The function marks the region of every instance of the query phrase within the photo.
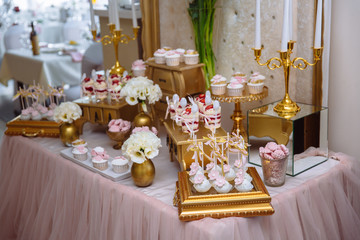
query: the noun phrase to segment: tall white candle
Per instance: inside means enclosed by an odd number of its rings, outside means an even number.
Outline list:
[[[261,31],[260,18],[261,20],[260,11],[260,1],[262,0],[256,0],[256,13],[255,18],[256,18],[255,35],[255,39],[254,48],[257,49],[261,49]]]
[[[282,37],[281,42],[281,52],[286,52],[287,50],[287,46],[289,39],[289,0],[284,0],[284,4],[283,19]]]
[[[292,5],[293,0],[290,0],[289,5],[289,40],[293,40],[293,3]]]
[[[109,19],[109,23],[114,23],[113,15],[112,0],[108,0],[108,11]]]
[[[315,35],[314,48],[320,48],[321,46],[321,42],[322,24],[322,0],[318,0],[317,9],[316,22]]]
[[[92,0],[89,0],[90,8],[90,12],[91,26],[91,30],[96,30],[95,20],[94,13],[93,5]]]
[[[132,17],[133,27],[137,27],[137,20],[136,15],[135,4],[135,0],[133,0],[131,1],[132,7],[131,5],[132,9]]]
[[[118,2],[117,0],[113,0],[113,9],[115,25],[115,30],[120,30],[120,22],[118,12]]]

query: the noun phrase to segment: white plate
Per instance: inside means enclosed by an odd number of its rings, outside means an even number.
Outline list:
[[[72,152],[72,148],[63,149],[60,153],[61,156],[67,159],[96,173],[98,173],[103,176],[113,181],[119,181],[123,179],[127,178],[131,176],[130,169],[132,167],[129,167],[129,170],[123,173],[115,173],[112,169],[112,165],[111,163],[112,159],[109,159],[108,164],[109,167],[106,170],[102,171],[96,168],[94,168],[91,159],[90,153],[90,149],[89,149],[88,154],[88,158],[84,161],[80,161],[74,158]]]

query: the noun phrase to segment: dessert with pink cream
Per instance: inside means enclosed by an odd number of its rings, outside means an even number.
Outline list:
[[[258,72],[256,72],[252,74],[248,83],[247,82],[248,89],[250,94],[258,94],[262,92],[263,90],[263,89],[265,78],[262,74],[261,76]]]
[[[184,60],[185,64],[190,65],[198,64],[199,60],[199,55],[197,51],[190,49],[188,50],[186,50],[184,54]]]
[[[154,54],[155,62],[155,63],[160,64],[165,64],[166,60],[165,59],[165,55],[167,51],[163,49],[160,49],[156,50]]]
[[[80,161],[84,161],[87,160],[88,155],[87,152],[88,154],[88,149],[84,146],[77,146],[72,149],[72,153],[74,158]]]
[[[285,180],[286,171],[287,165],[287,161],[289,154],[289,150],[285,145],[281,144],[279,145],[274,142],[268,142],[265,147],[259,147],[259,154],[261,158],[265,184],[271,186],[280,186],[284,184]]]
[[[123,173],[129,170],[129,163],[128,159],[127,159],[123,156],[116,156],[111,163],[112,165],[113,171],[116,173]]]
[[[108,167],[108,162],[109,154],[108,156],[104,148],[98,146],[98,147],[93,148],[91,152],[93,167],[98,169],[102,171],[107,169]]]
[[[165,55],[166,65],[169,66],[178,66],[180,63],[180,54],[175,51],[171,50],[169,52],[168,50],[166,54]]]
[[[144,61],[140,59],[137,60],[132,63],[132,71],[134,76],[136,77],[141,76],[145,76],[146,66]]]

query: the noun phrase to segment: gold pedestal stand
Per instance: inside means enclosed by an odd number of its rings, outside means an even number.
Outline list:
[[[263,99],[268,96],[268,89],[265,85],[263,91],[264,92],[257,94],[250,94],[248,91],[247,86],[243,92],[242,96],[238,96],[218,95],[212,95],[212,99],[221,102],[231,103],[235,103],[235,108],[233,113],[230,118],[234,121],[232,132],[236,133],[239,131],[243,137],[247,142],[247,134],[245,130],[242,122],[245,118],[245,117],[242,113],[240,104],[243,102],[250,102],[259,100]]]
[[[289,93],[289,85],[290,67],[296,68],[302,70],[306,69],[307,66],[313,66],[321,59],[322,49],[324,48],[313,48],[314,59],[314,63],[310,63],[303,58],[297,57],[292,60],[291,61],[290,56],[293,52],[292,51],[294,47],[295,41],[289,41],[288,44],[287,51],[283,52],[279,51],[280,58],[275,57],[271,58],[264,63],[260,63],[260,60],[262,48],[260,49],[256,49],[252,48],[254,51],[255,59],[258,64],[262,66],[266,65],[271,71],[282,66],[284,70],[285,88],[285,95],[282,101],[277,104],[274,108],[274,111],[278,113],[280,117],[281,116],[288,119],[296,115],[296,113],[300,111],[300,107],[290,98]],[[273,60],[278,62],[278,64],[274,63],[270,64]],[[300,61],[299,64],[295,62]]]
[[[97,41],[96,38],[96,30],[92,30],[93,39],[95,42],[100,42],[104,45],[107,45],[113,43],[115,55],[115,60],[116,58],[115,65],[110,69],[110,74],[115,74],[119,76],[123,76],[122,75],[125,70],[120,64],[118,58],[118,47],[119,43],[124,44],[128,44],[130,40],[136,40],[138,35],[139,27],[133,27],[133,32],[134,36],[130,37],[129,35],[123,34],[122,33],[122,29],[118,30],[115,30],[115,24],[109,23],[111,24],[108,24],[111,36],[110,35],[106,35],[99,40]]]

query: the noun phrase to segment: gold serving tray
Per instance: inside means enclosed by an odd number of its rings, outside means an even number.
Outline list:
[[[17,116],[17,117],[10,121],[6,124],[7,128],[5,132],[5,134],[11,136],[20,135],[28,137],[52,137],[56,138],[59,137],[60,132],[59,131],[59,127],[61,124],[54,121],[42,120],[37,121],[31,120],[20,120],[20,116]]]
[[[212,188],[206,193],[199,193],[192,189],[192,184],[189,180],[188,172],[184,171],[178,173],[179,180],[176,184],[176,190],[174,198],[174,206],[178,206],[179,219],[182,221],[189,221],[201,219],[207,217],[217,218],[230,217],[249,217],[271,215],[275,212],[270,203],[271,202],[271,198],[260,177],[254,167],[249,167],[247,172],[253,179],[252,183],[254,187],[251,192],[238,192],[235,188],[230,192],[226,194],[218,194]]]

